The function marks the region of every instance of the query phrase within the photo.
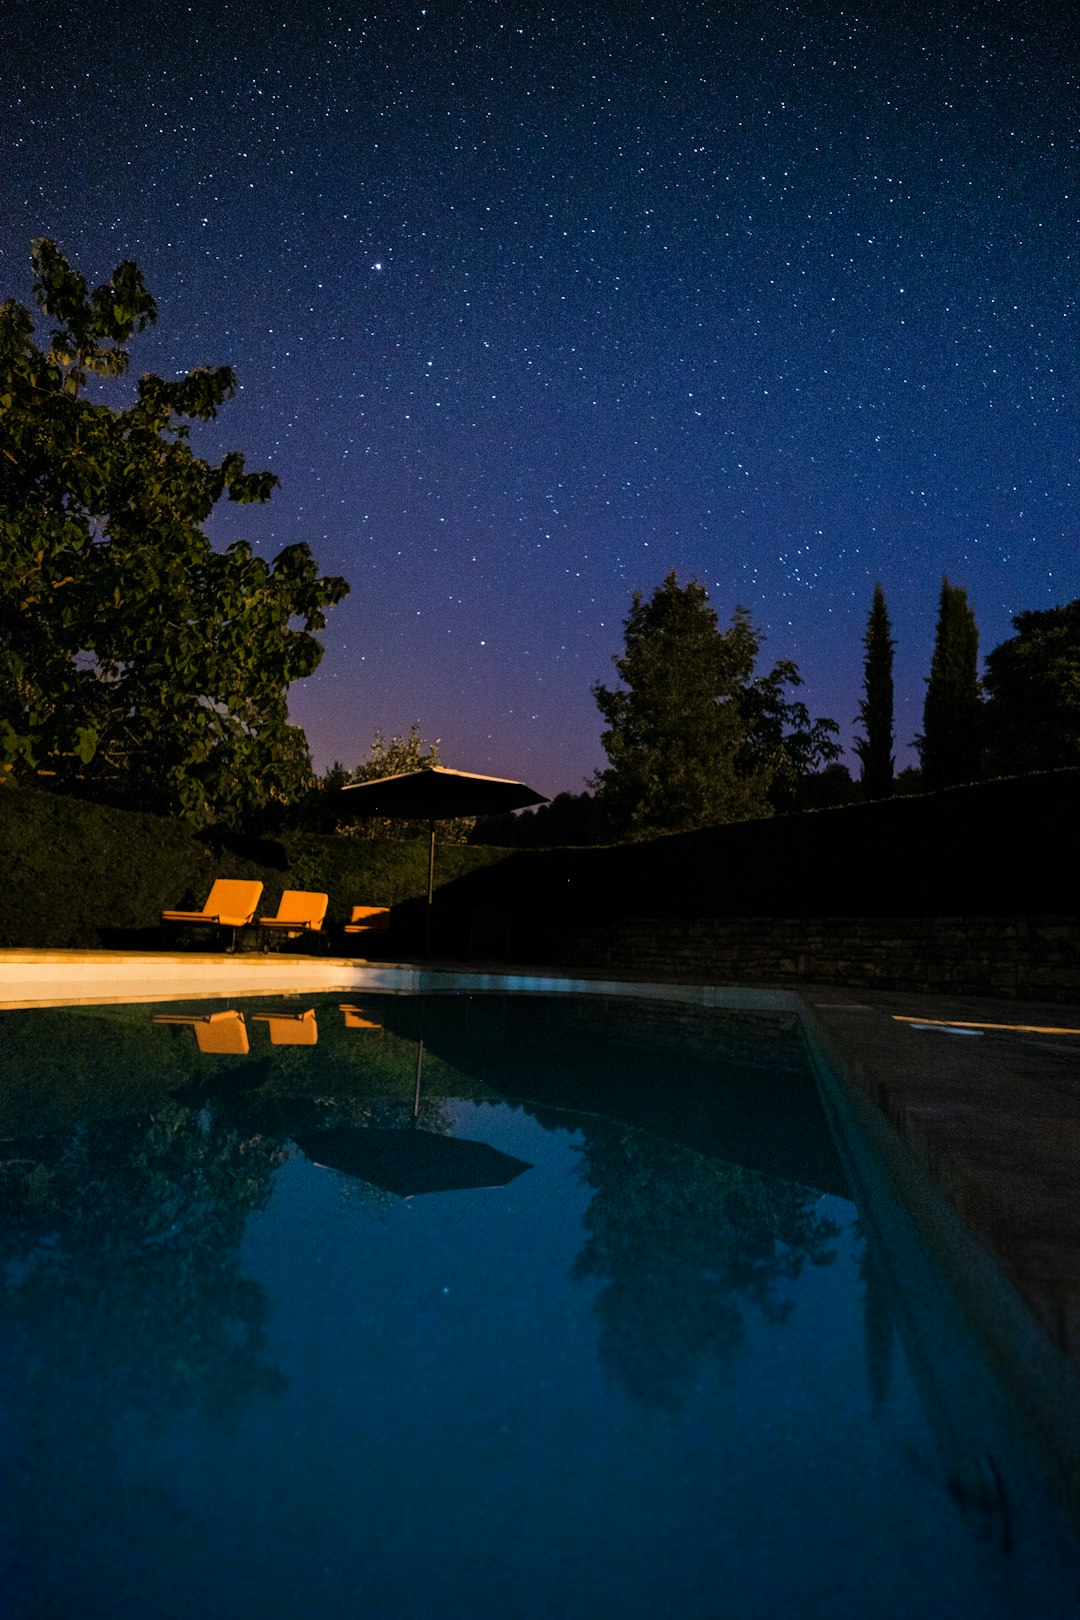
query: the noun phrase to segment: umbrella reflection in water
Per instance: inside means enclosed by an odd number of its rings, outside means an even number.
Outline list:
[[[529,1163],[476,1140],[445,1136],[420,1127],[419,1120],[425,1042],[419,1040],[411,1123],[402,1128],[336,1126],[322,1128],[292,1136],[296,1144],[316,1165],[349,1174],[406,1199],[420,1193],[502,1187],[533,1166]],[[348,1028],[348,1014],[360,1015],[361,1009],[342,1005]],[[362,1022],[356,1027],[380,1027]]]
[[[532,1166],[482,1142],[440,1135],[415,1126],[398,1129],[351,1127],[327,1127],[293,1138],[304,1154],[316,1164],[357,1177],[406,1199],[421,1193],[502,1187]]]

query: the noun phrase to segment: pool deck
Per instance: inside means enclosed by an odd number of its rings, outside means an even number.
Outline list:
[[[852,1081],[871,1098],[984,1245],[1050,1337],[1080,1373],[1080,1007],[896,992],[854,993],[806,985],[801,997]]]
[[[719,1005],[805,1007],[825,1049],[852,1083],[877,1106],[996,1262],[1047,1334],[1080,1376],[1080,1007],[903,993],[852,991],[804,983],[796,993],[762,986],[712,987],[636,981],[634,991]],[[0,950],[0,1007],[334,990],[451,988],[481,981],[483,988],[599,989],[604,981],[595,973],[569,977],[544,969],[459,962],[396,964],[282,954],[131,953]]]

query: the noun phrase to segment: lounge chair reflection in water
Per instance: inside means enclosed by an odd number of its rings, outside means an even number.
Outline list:
[[[154,1015],[154,1024],[188,1026],[193,1028],[200,1053],[247,1055],[250,1051],[247,1027],[243,1013],[233,1010],[201,1014],[178,1014]],[[253,1012],[248,1015],[252,1022],[267,1024],[271,1045],[293,1045],[314,1046],[319,1041],[315,1011],[312,1007],[302,1012],[268,1011]]]
[[[344,1016],[344,1028],[349,1029],[379,1030],[383,1027],[380,1022],[373,1020],[369,1014],[368,1010],[352,1004],[339,1004],[339,1009]]]
[[[233,1009],[203,1014],[180,1014],[154,1015],[153,1022],[158,1025],[170,1025],[191,1026],[194,1030],[199,1051],[205,1053],[247,1055],[249,1051],[248,1033],[242,1013]]]
[[[317,1022],[314,1007],[302,1012],[253,1012],[249,1015],[253,1022],[263,1022],[267,1025],[272,1045],[291,1045],[314,1046],[318,1040]]]

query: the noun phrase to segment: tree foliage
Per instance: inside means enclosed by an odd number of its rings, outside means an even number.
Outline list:
[[[367,758],[351,770],[347,770],[337,761],[323,781],[323,788],[332,790],[344,786],[434,767],[440,765],[440,739],[429,743],[420,736],[419,722],[413,722],[407,735],[395,734],[388,739],[377,729]],[[398,841],[429,837],[429,824],[385,817],[370,817],[338,822],[335,830],[343,835],[360,838]],[[435,823],[439,843],[466,844],[475,825],[475,818],[456,818]]]
[[[838,1227],[820,1209],[820,1200],[810,1190],[697,1152],[652,1134],[592,1120],[583,1132],[582,1177],[594,1193],[583,1219],[586,1242],[574,1265],[574,1277],[599,1284],[594,1308],[599,1321],[599,1354],[610,1375],[633,1398],[651,1409],[678,1412],[691,1400],[706,1367],[730,1378],[754,1316],[775,1327],[783,1323],[792,1309],[792,1288],[806,1266],[823,1267],[835,1261]]]
[[[981,695],[978,671],[978,630],[964,589],[943,578],[933,654],[924,707],[923,734],[916,739],[925,789],[934,790],[977,780],[980,773]]]
[[[608,842],[611,834],[603,811],[597,800],[588,792],[576,794],[565,791],[554,796],[551,801],[535,808],[484,818],[472,841],[504,847],[525,848],[588,846]]]
[[[287,688],[319,663],[326,609],[347,593],[345,580],[320,576],[307,545],[291,544],[268,564],[244,540],[215,551],[203,528],[217,501],[265,502],[278,482],[270,472],[249,472],[236,451],[215,464],[195,453],[189,423],[210,421],[236,390],[232,369],[197,367],[175,381],[144,374],[126,409],[105,402],[100,380],[122,378],[128,369],[128,341],[156,319],[156,306],[135,263],[128,261],[92,292],[52,241],[34,244],[35,299],[53,326],[45,345],[38,343],[30,311],[12,299],[0,306],[0,763],[18,774],[42,774],[127,806],[183,815],[197,824],[250,819],[271,801],[295,795],[311,776],[306,739],[287,719]]]
[[[835,721],[810,718],[805,705],[788,697],[786,689],[801,684],[796,664],[783,659],[762,677],[754,673],[762,638],[745,609],[737,607],[729,631],[721,631],[705,587],[695,580],[681,587],[673,570],[648,600],[636,590],[624,626],[625,651],[612,659],[624,687],[593,686],[594,696],[607,726],[601,739],[610,764],[595,779],[598,801],[613,826],[626,835],[640,836],[750,818],[793,804],[798,785],[805,774],[839,755]]]
[[[875,587],[864,639],[864,695],[859,707],[858,719],[865,734],[855,739],[854,750],[861,763],[861,780],[865,797],[872,800],[887,798],[893,793],[894,764],[893,747],[893,722],[894,702],[893,663],[894,643],[883,589],[879,582]]]
[[[849,768],[842,763],[834,762],[817,771],[806,775],[799,784],[797,806],[798,810],[814,810],[835,808],[860,801],[862,795],[859,784],[853,781]]]
[[[989,699],[985,709],[988,767],[995,776],[1080,765],[1080,599],[1048,610],[1022,612],[1012,619],[1016,634],[987,654],[985,684]]]

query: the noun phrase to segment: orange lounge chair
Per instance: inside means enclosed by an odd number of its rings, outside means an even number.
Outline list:
[[[346,936],[353,936],[369,933],[385,931],[390,925],[390,907],[356,905],[351,908],[348,921],[343,927],[342,933]]]
[[[154,1015],[153,1022],[159,1025],[186,1025],[194,1028],[198,1049],[205,1053],[245,1055],[249,1052],[248,1036],[243,1014],[233,1009],[200,1015]]]
[[[282,893],[276,915],[269,917],[259,917],[258,928],[266,930],[263,948],[267,949],[269,932],[276,930],[285,933],[287,938],[294,938],[321,930],[328,904],[328,894],[286,889]]]
[[[249,1015],[253,1022],[263,1022],[267,1024],[272,1045],[295,1045],[312,1046],[318,1043],[318,1035],[315,1008],[301,1012],[254,1012]]]
[[[216,879],[201,911],[166,910],[161,913],[162,922],[212,927],[231,930],[231,949],[235,949],[237,930],[251,924],[262,893],[263,885],[261,881]]]

